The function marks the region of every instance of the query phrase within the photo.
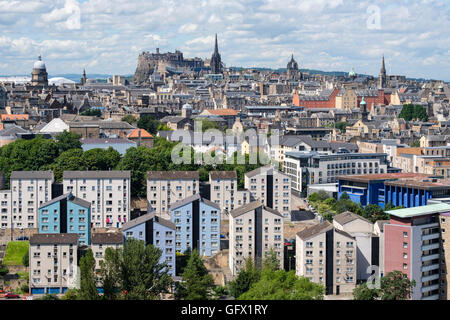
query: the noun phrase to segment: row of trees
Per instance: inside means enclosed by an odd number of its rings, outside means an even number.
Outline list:
[[[380,278],[379,288],[375,288],[375,283],[372,283],[374,288],[370,288],[368,284],[364,283],[355,288],[353,292],[353,296],[355,300],[408,300],[411,296],[412,290],[415,285],[415,280],[409,280],[403,272],[399,271],[393,271]]]
[[[399,115],[399,118],[402,118],[407,121],[418,120],[420,120],[426,122],[427,122],[429,118],[426,110],[422,105],[405,104],[402,109],[402,110]]]
[[[398,206],[394,207],[391,203],[386,204],[384,209],[375,204],[369,204],[363,208],[361,204],[357,204],[351,200],[345,191],[341,196],[339,200],[337,200],[331,197],[324,191],[320,191],[312,194],[308,198],[310,205],[318,211],[324,219],[332,221],[334,216],[343,212],[349,211],[359,215],[369,220],[373,223],[379,220],[385,220],[389,219],[389,215],[385,211],[393,210],[402,208],[404,207]]]
[[[230,283],[228,289],[230,295],[239,300],[322,300],[325,290],[323,285],[311,282],[308,278],[302,277],[297,277],[294,270],[288,271],[280,269],[279,262],[274,251],[272,249],[262,263],[260,268],[251,259],[247,259],[244,268],[238,274],[235,280]]]
[[[160,263],[162,251],[153,245],[145,245],[144,241],[129,239],[121,249],[106,248],[104,258],[100,263],[100,269],[98,273],[95,269],[95,260],[91,249],[87,250],[85,254],[80,260],[80,287],[76,289],[70,289],[62,299],[73,300],[160,300],[164,294],[173,294],[175,299],[198,300],[216,299],[218,295],[212,276],[208,272],[197,250],[188,253],[189,258],[182,274],[182,281],[174,283],[165,263]],[[99,295],[97,288],[99,286],[103,288],[103,295]]]
[[[79,135],[67,131],[56,136],[56,141],[40,137],[30,140],[21,139],[0,148],[0,171],[5,173],[5,180],[8,184],[11,171],[48,170],[53,170],[56,182],[61,182],[64,170],[131,170],[131,176],[132,197],[146,197],[146,171],[158,171],[181,170],[199,171],[201,181],[208,181],[210,171],[215,170],[236,171],[238,176],[238,184],[241,189],[244,185],[244,177],[245,173],[260,167],[262,163],[267,163],[267,159],[258,158],[258,164],[250,164],[251,156],[245,155],[245,164],[237,164],[237,152],[233,157],[233,164],[227,164],[225,159],[216,165],[194,164],[194,152],[191,147],[191,164],[175,164],[172,160],[172,150],[178,144],[156,136],[153,148],[141,147],[128,149],[125,155],[121,156],[119,152],[111,148],[107,149],[94,149],[86,151],[82,150]],[[214,151],[211,156],[215,156]]]

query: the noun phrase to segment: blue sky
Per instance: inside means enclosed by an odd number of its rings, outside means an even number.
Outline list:
[[[182,50],[186,57],[210,57],[213,51],[214,34],[218,32],[220,53],[227,66],[285,67],[292,53],[301,68],[316,69],[327,71],[350,71],[353,66],[356,72],[375,75],[379,72],[382,53],[386,56],[387,73],[417,77],[450,80],[450,2],[445,0],[213,0],[42,0],[0,0],[0,75],[29,74],[36,57],[41,53],[50,74],[79,73],[86,67],[87,73],[134,74],[139,53],[143,51],[154,51],[157,46],[162,51]]]

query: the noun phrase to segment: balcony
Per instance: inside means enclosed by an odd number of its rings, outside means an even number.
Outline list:
[[[438,290],[439,288],[439,284],[434,284],[432,285],[427,286],[423,287],[422,286],[421,292],[423,293],[435,290]]]
[[[436,280],[440,278],[440,276],[438,272],[437,274],[435,274],[427,276],[422,277],[421,281],[424,282]]]
[[[424,272],[435,270],[439,269],[439,264],[437,263],[435,264],[434,264],[426,266],[422,266],[421,271]]]
[[[433,234],[423,235],[422,236],[422,241],[425,241],[435,239],[439,239],[440,235],[439,233],[431,233]]]
[[[440,243],[432,243],[434,244],[424,245],[422,247],[422,251],[424,251],[438,249],[440,248]]]
[[[432,254],[430,255],[422,256],[422,257],[421,261],[423,262],[436,259],[439,259],[440,255],[441,254]]]
[[[439,300],[439,294],[434,294],[436,295],[432,295],[427,297],[424,297],[420,300]]]

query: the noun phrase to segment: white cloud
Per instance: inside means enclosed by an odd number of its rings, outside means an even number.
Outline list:
[[[58,73],[80,72],[80,66],[89,66],[89,72],[127,74],[133,73],[136,67],[138,54],[145,50],[154,51],[157,46],[162,51],[182,50],[186,57],[211,57],[214,44],[214,34],[218,33],[219,49],[226,65],[284,67],[293,52],[301,68],[318,68],[329,71],[338,70],[349,71],[353,65],[358,73],[378,74],[383,52],[393,73],[416,77],[448,78],[450,42],[449,31],[449,2],[414,0],[394,2],[387,0],[225,0],[87,0],[79,2],[75,0],[0,0],[0,24],[2,31],[0,38],[1,74],[29,73],[34,59],[42,53],[48,69]],[[371,5],[379,6],[381,15],[379,30],[371,30],[366,27],[367,9]]]

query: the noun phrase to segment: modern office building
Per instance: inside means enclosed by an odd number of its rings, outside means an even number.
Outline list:
[[[444,216],[450,214],[450,205],[445,203],[427,205],[418,207],[387,211],[390,216],[390,222],[384,225],[384,270],[385,274],[397,270],[402,272],[411,280],[415,280],[416,284],[412,290],[411,300],[438,300],[440,297],[440,280],[441,268],[446,265],[441,257],[442,241],[440,223],[440,215]]]
[[[305,194],[307,186],[317,184],[336,183],[339,176],[361,175],[368,174],[383,174],[388,172],[387,154],[383,154],[343,153],[326,155],[313,152],[286,152],[284,160],[283,171],[292,181],[292,189],[296,192]]]
[[[291,197],[290,178],[286,175],[278,171],[271,165],[266,165],[268,166],[261,167],[245,174],[245,188],[250,191],[251,201],[259,200],[266,206],[282,214],[284,218],[290,218],[291,206]]]
[[[132,238],[143,241],[147,244],[151,244],[160,249],[161,253],[160,263],[167,263],[169,273],[173,276],[175,276],[176,267],[175,244],[176,228],[175,224],[170,221],[157,216],[153,213],[149,213],[130,221],[123,225],[123,233],[126,240]]]
[[[192,250],[197,249],[202,256],[212,256],[218,253],[220,249],[220,237],[221,211],[219,205],[201,197],[199,193],[172,204],[170,213],[171,219],[176,228],[175,237],[175,251],[183,253],[188,249]]]
[[[54,234],[65,233],[75,234],[79,235],[78,240],[80,245],[90,245],[91,237],[90,203],[81,199],[75,197],[70,193],[68,193],[43,204],[39,209],[39,221],[38,225],[39,229],[39,233],[44,233]]]
[[[327,221],[325,221],[317,225],[305,229],[296,235],[296,272],[297,276],[303,276],[308,278],[313,282],[325,285],[327,295],[339,295],[343,293],[350,294],[356,286],[357,264],[357,250],[356,239],[348,233],[337,228]]]
[[[147,173],[147,199],[149,203],[149,212],[154,212],[159,215],[162,214],[165,218],[169,219],[168,214],[171,210],[171,205],[178,201],[182,200],[198,193],[199,191],[199,173],[196,171],[151,171]]]
[[[75,289],[77,275],[78,257],[78,234],[36,234],[30,237],[29,260],[29,286],[31,294],[58,294],[65,293],[72,284]]]
[[[338,177],[339,198],[345,192],[353,202],[359,203],[364,207],[369,204],[376,204],[382,207],[389,202],[395,206],[413,207],[427,205],[430,199],[441,199],[450,197],[450,180],[437,179],[427,175],[411,173],[389,173],[387,174],[357,175],[358,176],[342,176]]]
[[[70,192],[77,198],[87,201],[91,204],[91,220],[94,228],[121,228],[123,224],[130,219],[131,175],[131,171],[64,171],[63,176],[63,189],[65,194]]]
[[[261,201],[254,201],[231,211],[230,215],[229,230],[229,266],[233,275],[237,274],[241,268],[245,267],[245,260],[249,258],[253,259],[257,265],[261,265],[262,261],[272,248],[277,254],[282,269],[284,265],[284,251],[283,245],[284,241],[283,216],[277,211],[264,205]]]

